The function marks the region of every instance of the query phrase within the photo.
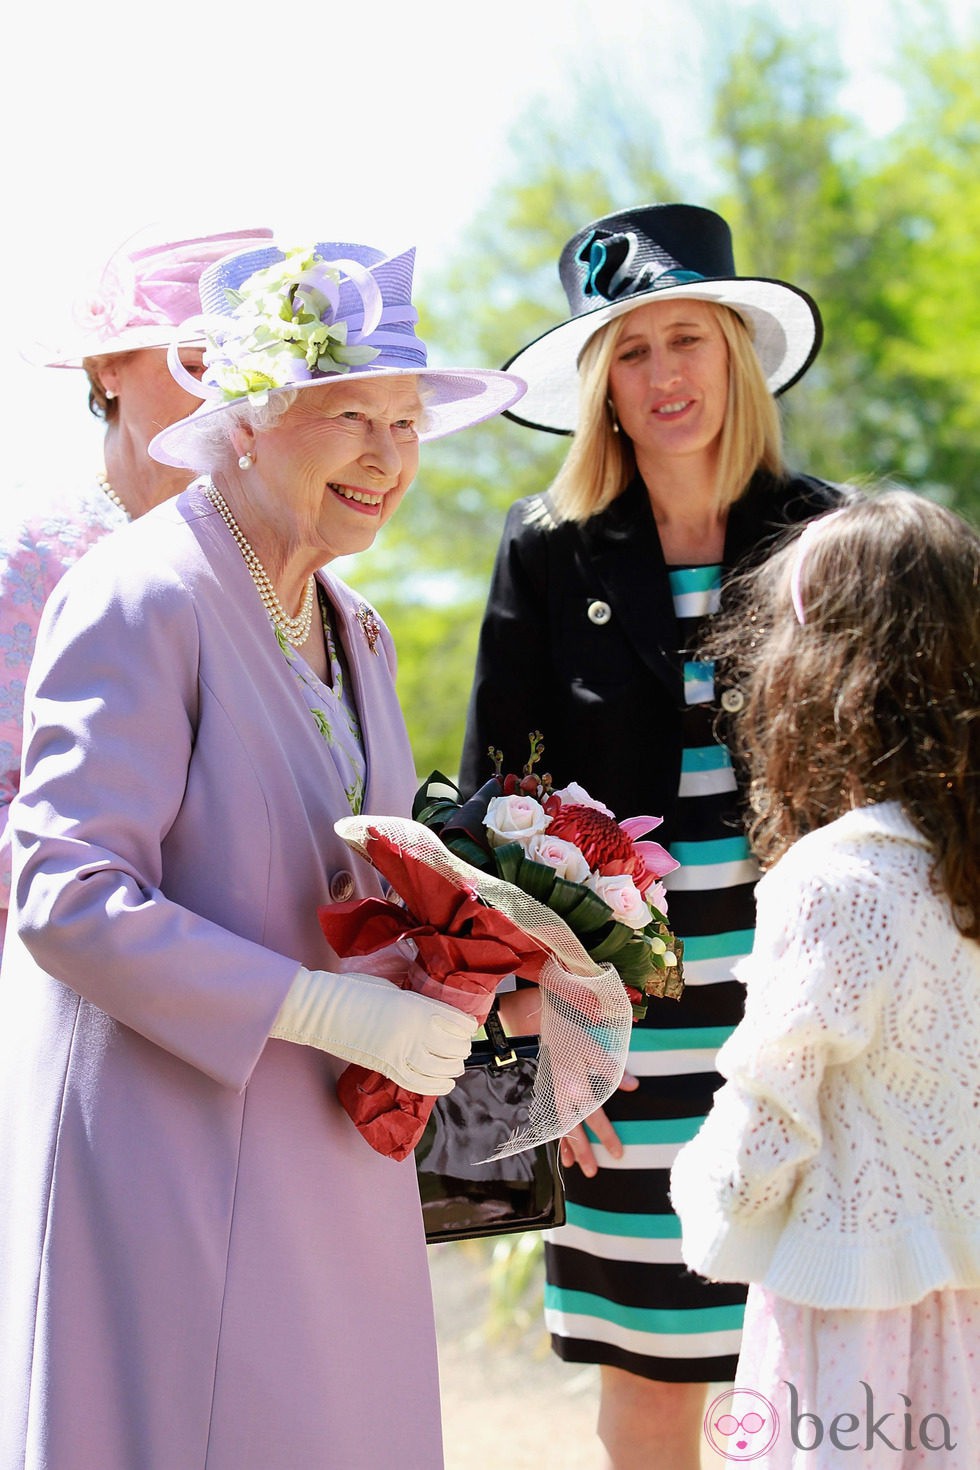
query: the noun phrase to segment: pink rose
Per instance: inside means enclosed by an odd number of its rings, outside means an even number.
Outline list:
[[[651,882],[643,891],[643,896],[647,904],[658,911],[666,917],[668,905],[667,895],[664,885],[659,882]]]
[[[545,831],[532,837],[526,848],[526,856],[531,860],[545,865],[555,870],[558,876],[569,881],[583,883],[589,878],[590,870],[582,852],[572,843],[559,838],[553,838]]]
[[[526,847],[531,838],[545,830],[552,820],[538,802],[531,797],[519,795],[496,797],[489,802],[484,820],[491,847],[498,847],[515,841]]]
[[[589,885],[612,910],[616,920],[634,929],[642,929],[652,921],[653,915],[630,876],[624,875],[597,876],[592,879]]]

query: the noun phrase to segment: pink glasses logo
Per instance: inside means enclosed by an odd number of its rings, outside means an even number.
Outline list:
[[[735,1388],[718,1395],[709,1406],[704,1419],[703,1431],[708,1444],[719,1453],[725,1455],[729,1463],[746,1463],[758,1459],[771,1448],[779,1434],[779,1416],[771,1402],[761,1394],[751,1389]]]

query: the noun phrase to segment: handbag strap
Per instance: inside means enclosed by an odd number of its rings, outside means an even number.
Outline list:
[[[484,1021],[484,1029],[494,1057],[488,1064],[491,1071],[500,1072],[516,1064],[519,1058],[508,1037],[499,1016],[496,1000]]]

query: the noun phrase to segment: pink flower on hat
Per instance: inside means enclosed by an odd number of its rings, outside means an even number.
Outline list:
[[[174,240],[160,240],[137,247],[132,240],[115,252],[103,269],[97,285],[71,311],[71,340],[54,350],[41,350],[48,366],[81,367],[84,357],[169,345],[175,330],[199,312],[198,281],[204,268],[240,248],[264,246],[273,238],[271,229],[260,227]],[[200,333],[180,340],[199,340]]]
[[[105,267],[97,289],[86,299],[78,304],[75,313],[76,324],[82,332],[105,340],[121,332],[128,326],[133,325],[135,275],[128,259],[117,256]]]

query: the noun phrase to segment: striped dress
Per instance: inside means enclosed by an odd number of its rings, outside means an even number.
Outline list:
[[[752,948],[756,871],[738,814],[735,779],[728,750],[714,738],[715,693],[711,666],[684,657],[684,744],[678,802],[669,846],[682,866],[666,878],[671,928],[684,939],[686,990],[680,1002],[653,1002],[636,1028],[627,1067],[641,1080],[637,1092],[617,1092],[606,1107],[624,1147],[623,1159],[614,1159],[592,1138],[600,1171],[590,1181],[576,1167],[567,1173],[567,1225],[548,1235],[545,1316],[555,1353],[569,1361],[612,1365],[646,1378],[680,1382],[728,1381],[735,1375],[745,1295],[742,1286],[711,1284],[687,1271],[680,1259],[680,1223],[669,1204],[669,1170],[678,1149],[698,1131],[721,1079],[713,1070],[716,1052],[741,1018],[743,989],[731,976],[731,965]],[[668,571],[683,650],[695,648],[702,620],[717,610],[721,581],[720,566],[697,566]]]

